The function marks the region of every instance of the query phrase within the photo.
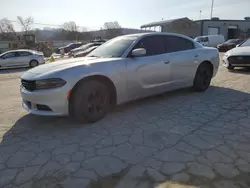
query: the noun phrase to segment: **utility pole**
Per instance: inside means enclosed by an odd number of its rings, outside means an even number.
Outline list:
[[[212,0],[211,11],[210,18],[212,18],[213,14],[213,12],[214,0]]]
[[[202,10],[200,10],[199,20],[201,20],[201,18]]]

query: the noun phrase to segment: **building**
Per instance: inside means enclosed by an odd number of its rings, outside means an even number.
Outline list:
[[[141,27],[142,30],[147,30],[147,29],[156,31],[165,32],[177,33],[186,35],[190,37],[195,37],[199,35],[199,25],[186,17],[183,18],[175,19],[159,21],[160,22],[155,22],[143,25]]]
[[[207,19],[194,21],[189,19],[185,17],[186,18],[183,18],[168,20],[146,24],[141,26],[141,29],[150,29],[157,30],[163,32],[170,32],[182,34],[186,35],[193,38],[198,36],[209,35],[215,35],[219,34],[224,35],[225,39],[238,38],[243,38],[250,37],[250,17],[245,17],[245,19],[243,20],[221,20],[218,18]]]
[[[238,38],[240,37],[245,38],[250,36],[250,18],[247,17],[243,20],[221,20],[218,18],[213,18],[209,20],[203,20],[195,21],[199,26],[200,30],[200,34],[198,35],[215,35],[220,34],[224,36],[226,40],[227,39]]]

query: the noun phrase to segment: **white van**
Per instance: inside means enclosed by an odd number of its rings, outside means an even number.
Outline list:
[[[194,39],[196,41],[200,43],[205,46],[211,47],[215,47],[216,49],[217,45],[218,45],[225,42],[225,39],[223,35],[209,35],[205,36],[199,36]]]

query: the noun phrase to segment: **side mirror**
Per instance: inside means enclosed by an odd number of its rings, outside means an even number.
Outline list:
[[[146,49],[142,48],[137,48],[139,49],[134,49],[131,54],[132,54],[132,57],[140,57],[146,55]]]

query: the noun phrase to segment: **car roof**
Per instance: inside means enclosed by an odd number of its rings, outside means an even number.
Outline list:
[[[162,35],[165,36],[175,36],[185,38],[190,40],[194,40],[193,39],[187,36],[180,34],[175,33],[161,32],[150,32],[148,33],[138,33],[134,34],[122,35],[125,37],[131,37],[140,38],[146,36]]]
[[[11,52],[18,52],[22,51],[23,53],[23,51],[28,52],[36,52],[34,50],[24,49],[18,49],[16,50],[12,50],[6,51],[1,54],[0,55],[1,55]]]

